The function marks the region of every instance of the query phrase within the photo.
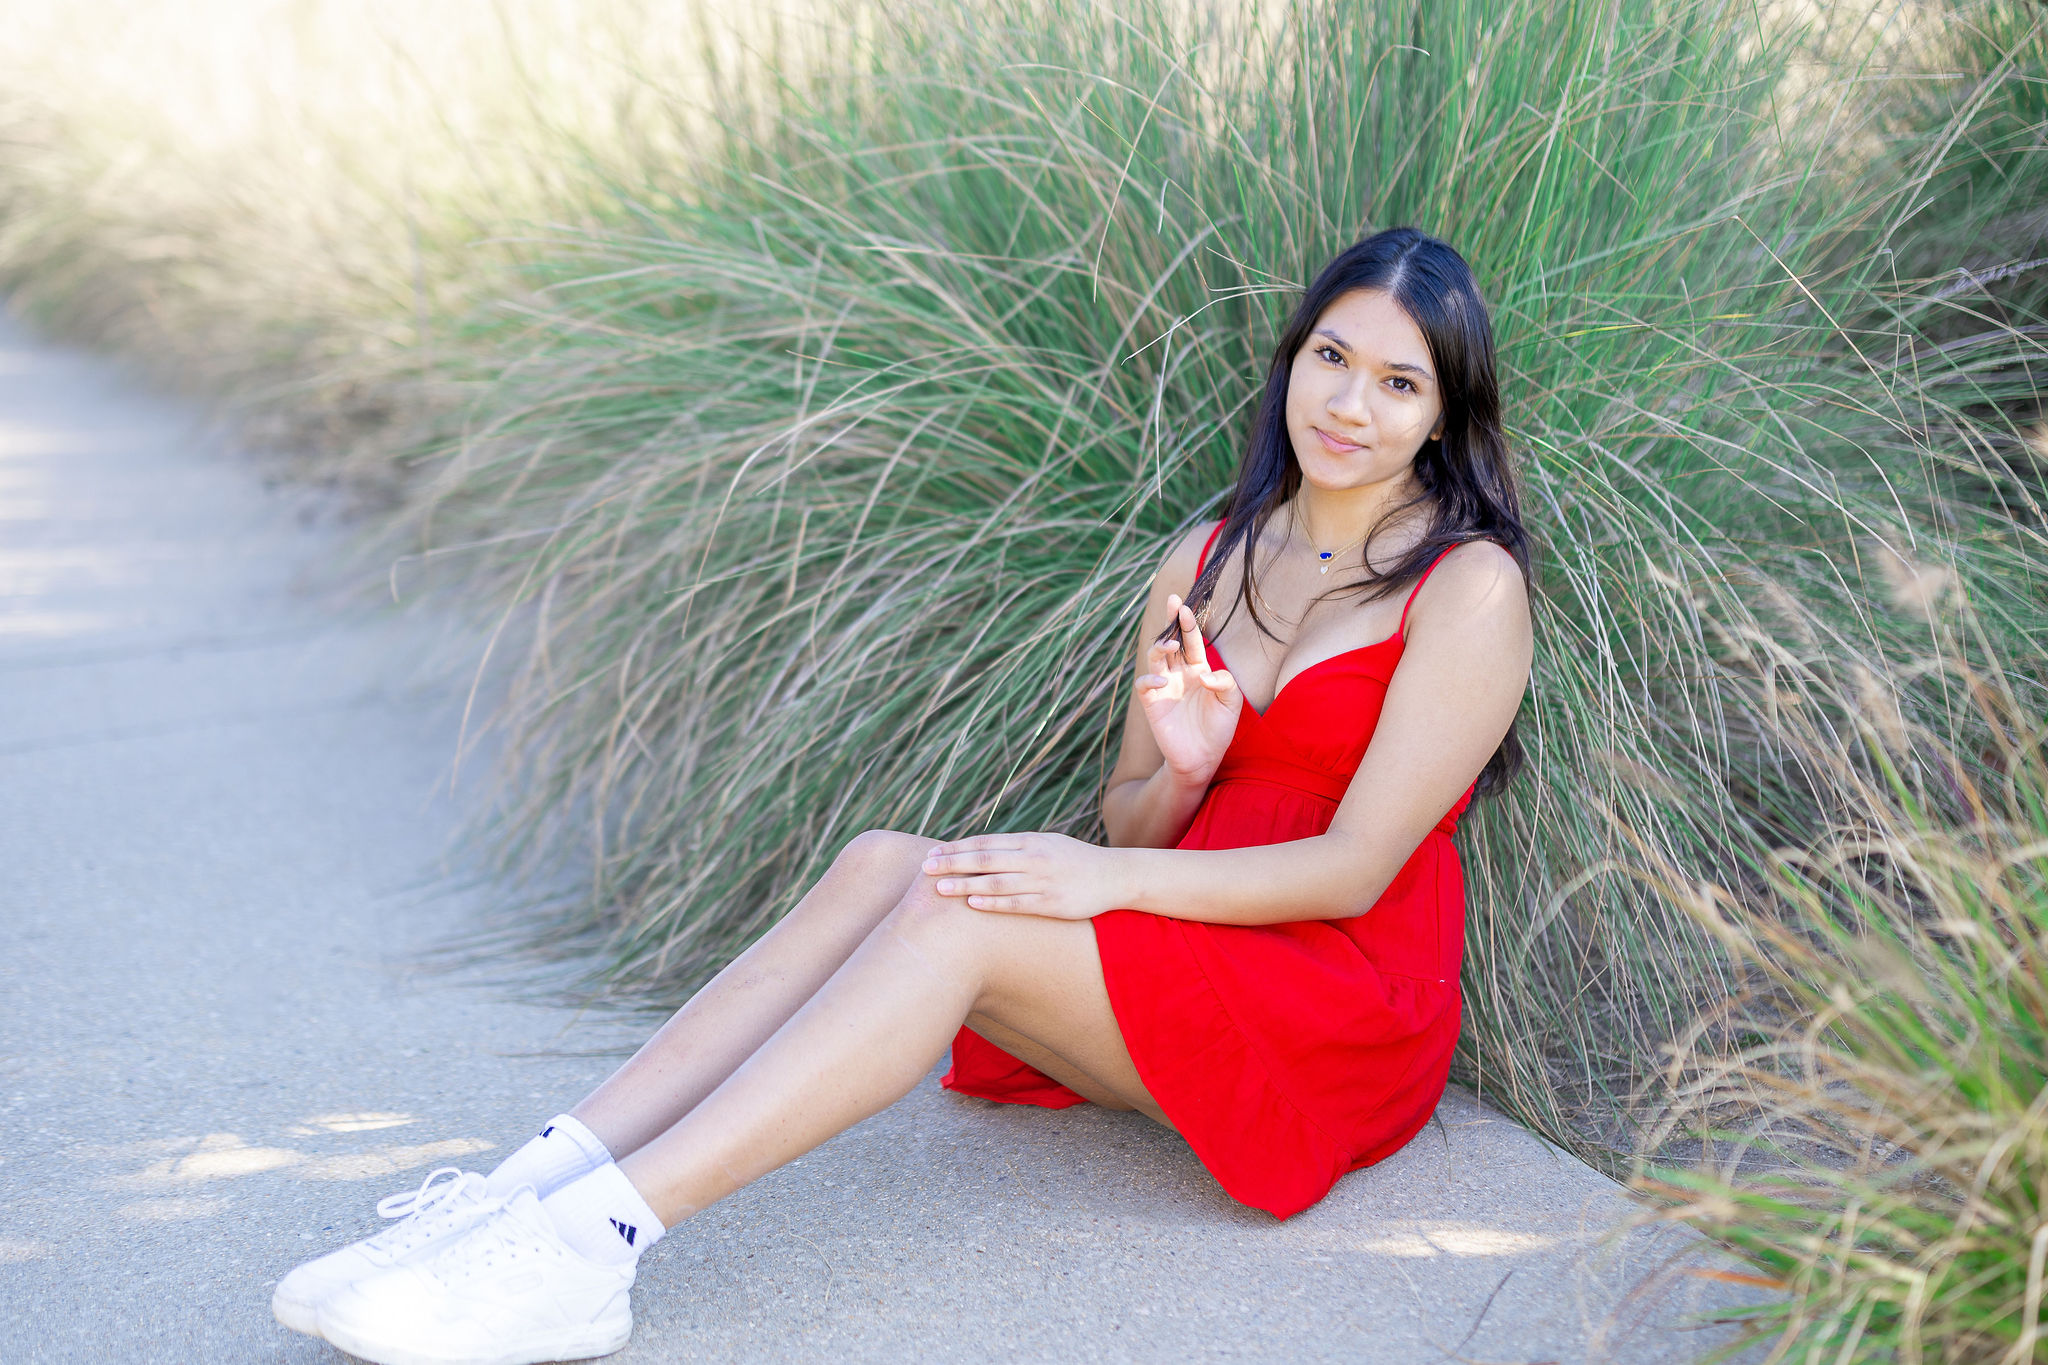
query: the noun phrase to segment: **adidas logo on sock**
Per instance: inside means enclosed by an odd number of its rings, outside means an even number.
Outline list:
[[[625,1224],[616,1219],[609,1219],[610,1223],[630,1247],[634,1244],[637,1233],[637,1226]]]
[[[551,1135],[554,1130],[554,1126],[550,1125],[541,1130],[539,1137],[545,1138]]]

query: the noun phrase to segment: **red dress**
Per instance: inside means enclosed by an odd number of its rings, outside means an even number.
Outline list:
[[[1286,1218],[1319,1201],[1340,1176],[1390,1156],[1423,1128],[1444,1090],[1460,1024],[1465,886],[1451,833],[1473,794],[1470,788],[1423,839],[1369,912],[1359,917],[1250,926],[1209,924],[1118,908],[1093,919],[1110,1004],[1141,1080],[1204,1165],[1235,1200]],[[1396,635],[1314,664],[1284,685],[1263,714],[1244,704],[1235,733],[1179,848],[1224,849],[1298,840],[1324,833],[1367,747],[1403,649],[1406,616],[1433,563],[1407,598]],[[1079,1095],[964,1027],[956,1037],[945,1087],[991,1100],[1058,1108],[1084,1102]]]

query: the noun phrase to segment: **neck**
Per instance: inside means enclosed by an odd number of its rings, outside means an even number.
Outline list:
[[[1342,490],[1322,490],[1304,481],[1294,496],[1294,517],[1315,550],[1327,550],[1356,543],[1392,508],[1409,495],[1405,474],[1401,479]]]

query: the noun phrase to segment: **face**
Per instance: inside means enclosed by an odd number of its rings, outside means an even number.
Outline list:
[[[1443,406],[1429,349],[1417,325],[1386,292],[1357,290],[1341,295],[1321,314],[1292,364],[1286,408],[1287,431],[1305,482],[1332,492],[1405,479],[1415,456],[1428,438],[1442,435]]]

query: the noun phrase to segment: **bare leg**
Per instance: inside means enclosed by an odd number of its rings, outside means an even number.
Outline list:
[[[824,876],[780,922],[704,986],[629,1060],[571,1111],[617,1157],[624,1158],[672,1126],[716,1088],[825,984],[918,878],[921,863],[934,841],[907,834],[872,830],[851,840]]]
[[[1132,1111],[1135,1106],[1094,1079],[1048,1048],[980,1013],[971,1013],[965,1023],[992,1043],[1102,1108],[1125,1112]]]
[[[661,1218],[671,1226],[904,1096],[923,1077],[970,1013],[1036,1044],[1068,1071],[1164,1123],[1165,1117],[1137,1075],[1110,1009],[1092,927],[1088,923],[979,912],[936,894],[920,876],[891,912],[822,988],[733,1073],[674,1126],[621,1162],[621,1168]]]

